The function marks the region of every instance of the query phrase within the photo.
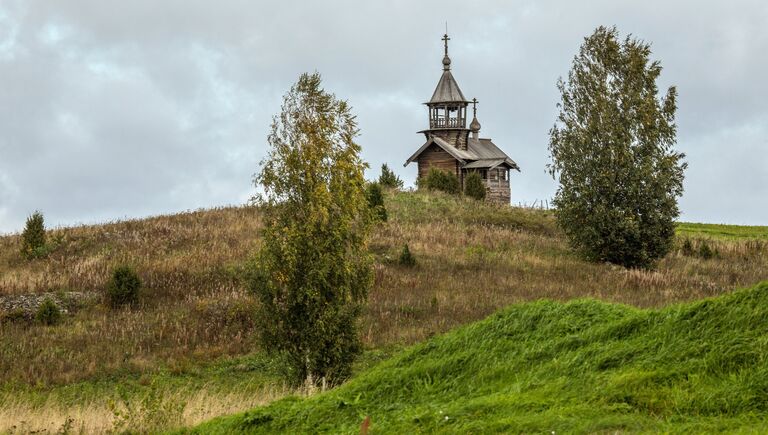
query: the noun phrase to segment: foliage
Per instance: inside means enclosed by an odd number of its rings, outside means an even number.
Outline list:
[[[58,324],[60,322],[62,315],[59,306],[50,298],[46,298],[39,306],[35,313],[35,321],[43,325],[50,326]]]
[[[398,258],[398,264],[402,266],[410,267],[414,267],[416,264],[416,260],[409,248],[408,244],[404,244],[400,254]]]
[[[465,179],[464,194],[469,197],[478,200],[484,200],[486,196],[486,187],[480,175],[477,171],[472,171],[467,175]]]
[[[419,181],[419,187],[427,189],[441,191],[450,194],[456,194],[460,193],[460,187],[458,177],[454,174],[435,168],[430,168],[430,169],[427,175],[424,179]]]
[[[254,181],[263,188],[264,195],[257,199],[263,214],[264,230],[251,285],[252,290],[259,296],[262,306],[261,339],[266,350],[283,354],[291,371],[289,377],[294,383],[335,384],[349,377],[352,362],[361,349],[357,328],[358,317],[372,282],[371,258],[367,251],[367,240],[371,222],[363,175],[366,165],[360,158],[360,146],[353,141],[359,132],[349,104],[322,90],[319,73],[303,75],[285,96],[281,113],[274,121],[268,139],[271,149]]]
[[[403,181],[390,169],[386,163],[384,163],[381,168],[381,173],[377,182],[382,186],[386,188],[397,189],[402,189],[403,185]]]
[[[557,84],[562,96],[558,121],[550,132],[551,174],[559,180],[560,185],[553,202],[558,223],[574,248],[591,261],[605,261],[630,267],[651,267],[672,248],[675,229],[674,219],[679,215],[677,199],[683,191],[684,155],[673,150],[676,134],[675,115],[677,91],[671,86],[663,98],[658,99],[656,81],[661,71],[660,62],[648,60],[651,53],[649,44],[630,37],[621,42],[615,28],[599,27],[584,43],[575,58],[567,82],[560,80]]]
[[[27,218],[24,230],[22,234],[22,253],[28,258],[39,258],[45,256],[46,252],[46,232],[44,224],[44,217],[39,211],[35,211],[32,215]]]
[[[717,248],[718,247],[712,247],[707,239],[698,239],[695,243],[689,238],[685,238],[680,248],[680,254],[690,257],[697,257],[705,260],[709,260],[721,256]],[[751,247],[759,251],[762,247],[762,242],[756,240],[748,244]]]
[[[139,291],[141,287],[141,280],[133,268],[127,265],[117,266],[113,271],[111,278],[106,287],[106,293],[108,304],[114,308],[126,305],[133,305],[138,301]]]
[[[698,254],[700,258],[707,259],[711,259],[717,255],[716,251],[711,248],[709,244],[705,241],[703,241],[700,245]]]
[[[248,412],[214,420],[194,429],[192,433],[299,433],[312,432],[357,433],[365,417],[370,415],[372,430],[384,433],[664,433],[765,432],[768,428],[768,403],[765,399],[766,380],[768,343],[764,338],[764,326],[768,320],[768,282],[752,288],[716,298],[655,310],[643,310],[591,300],[580,300],[564,303],[547,300],[515,305],[486,319],[418,344],[371,368],[337,389],[306,398],[287,398]]]
[[[370,208],[375,218],[381,221],[387,221],[388,218],[385,206],[383,194],[380,183],[375,182],[367,183],[366,190],[366,197]]]
[[[693,244],[690,238],[685,238],[682,245],[681,250],[682,254],[688,256],[692,256],[694,255],[694,251]]]

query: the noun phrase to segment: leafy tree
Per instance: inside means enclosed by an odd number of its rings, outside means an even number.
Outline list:
[[[386,163],[381,166],[381,173],[379,178],[378,183],[385,188],[400,189],[403,187],[403,181],[390,169]]]
[[[557,85],[562,97],[557,122],[550,132],[549,149],[552,161],[548,166],[550,172],[560,183],[554,202],[557,221],[574,247],[590,260],[611,262],[629,267],[650,267],[673,247],[674,221],[679,214],[677,199],[682,193],[685,167],[684,155],[674,150],[676,135],[675,115],[676,107],[676,87],[670,87],[663,98],[659,98],[656,82],[662,69],[659,62],[650,60],[650,45],[629,36],[621,42],[616,28],[599,27],[584,42],[574,59],[567,81],[559,80]]]
[[[46,233],[43,214],[36,210],[32,215],[28,217],[22,235],[22,254],[29,258],[34,258],[44,256],[46,248]]]
[[[420,181],[419,187],[425,188],[429,190],[436,190],[445,192],[451,194],[458,194],[460,191],[459,181],[457,175],[435,168],[431,168],[424,179]]]
[[[468,196],[477,200],[484,200],[486,196],[486,187],[479,173],[475,171],[471,171],[465,179],[464,194]]]
[[[266,350],[284,355],[290,369],[289,376],[296,383],[338,383],[350,375],[352,361],[361,349],[357,324],[362,305],[372,284],[372,262],[367,250],[367,240],[372,221],[365,190],[364,170],[367,166],[360,157],[360,147],[354,140],[359,130],[348,103],[323,90],[320,74],[304,74],[284,97],[281,113],[274,119],[268,139],[271,149],[254,181],[264,192],[255,198],[261,209],[264,222],[262,244],[257,256],[251,286],[261,300],[261,338]]]
[[[383,194],[380,183],[372,182],[366,186],[366,195],[369,206],[375,218],[381,221],[387,221],[388,217],[384,202]]]

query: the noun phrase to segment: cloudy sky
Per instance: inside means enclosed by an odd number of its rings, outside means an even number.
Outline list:
[[[482,137],[492,137],[523,169],[512,178],[514,204],[551,198],[557,185],[546,173],[548,132],[554,121],[558,96],[554,83],[566,73],[583,37],[600,25],[616,25],[623,36],[629,33],[652,43],[654,57],[663,63],[660,87],[679,86],[678,148],[687,154],[689,164],[681,206],[684,220],[768,225],[768,4],[764,0],[716,2],[684,1],[420,1],[210,1],[0,0],[0,233],[20,231],[27,214],[42,209],[49,226],[96,222],[244,202],[255,191],[249,182],[266,150],[266,132],[284,93],[303,71],[320,71],[327,89],[352,103],[359,120],[364,157],[376,171],[386,161],[411,185],[416,167],[401,164],[423,141],[416,132],[424,128],[428,117],[424,106],[440,76],[444,25],[448,21],[453,72],[467,98],[478,97]]]

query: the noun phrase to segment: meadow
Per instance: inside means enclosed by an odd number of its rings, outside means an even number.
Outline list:
[[[713,433],[725,432],[764,433],[768,430],[768,337],[764,332],[768,317],[768,282],[732,294],[664,308],[643,310],[584,298],[569,302],[541,301],[514,305],[488,318],[411,347],[333,390],[306,398],[290,397],[245,413],[219,418],[182,433],[360,433],[364,425],[370,433]]]
[[[293,393],[280,383],[279,368],[258,350],[254,318],[259,306],[246,287],[247,262],[259,243],[260,220],[256,207],[230,207],[96,225],[49,230],[51,251],[47,258],[29,261],[19,254],[19,235],[0,236],[0,299],[32,293],[49,293],[67,302],[74,293],[92,296],[70,301],[69,313],[59,325],[47,327],[5,313],[0,316],[0,432],[45,429],[93,432],[111,429],[159,430],[195,424],[216,415],[242,411]],[[550,211],[496,206],[438,194],[389,192],[386,199],[390,220],[376,228],[369,247],[375,258],[375,282],[360,329],[367,352],[356,370],[360,373],[406,347],[483,318],[512,304],[543,299],[563,301],[587,297],[646,310],[718,295],[768,279],[768,241],[762,228],[680,224],[677,247],[652,271],[628,270],[608,264],[585,263],[572,253],[556,227]],[[130,263],[139,273],[144,284],[138,308],[111,310],[102,302],[102,293],[112,267]],[[416,268],[398,266],[397,258],[405,242],[417,258]]]

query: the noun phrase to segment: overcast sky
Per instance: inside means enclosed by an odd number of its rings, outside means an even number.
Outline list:
[[[552,197],[557,185],[546,172],[548,132],[555,121],[558,77],[565,76],[581,41],[599,25],[616,25],[623,36],[629,33],[652,43],[653,55],[664,66],[659,87],[679,86],[678,149],[687,154],[689,164],[681,206],[683,220],[768,225],[768,3],[763,0],[717,2],[685,1],[424,1],[374,2],[352,1],[298,1],[0,0],[0,233],[20,231],[27,214],[42,209],[50,226],[97,222],[245,202],[254,191],[251,179],[266,151],[266,132],[285,92],[302,72],[320,71],[327,89],[350,102],[359,120],[364,158],[372,165],[371,178],[385,161],[411,185],[417,168],[401,165],[424,141],[416,132],[426,127],[427,115],[423,102],[428,100],[441,74],[442,34],[448,21],[453,73],[467,98],[478,97],[482,137],[490,137],[518,163],[523,171],[512,175],[512,203],[528,203]]]

